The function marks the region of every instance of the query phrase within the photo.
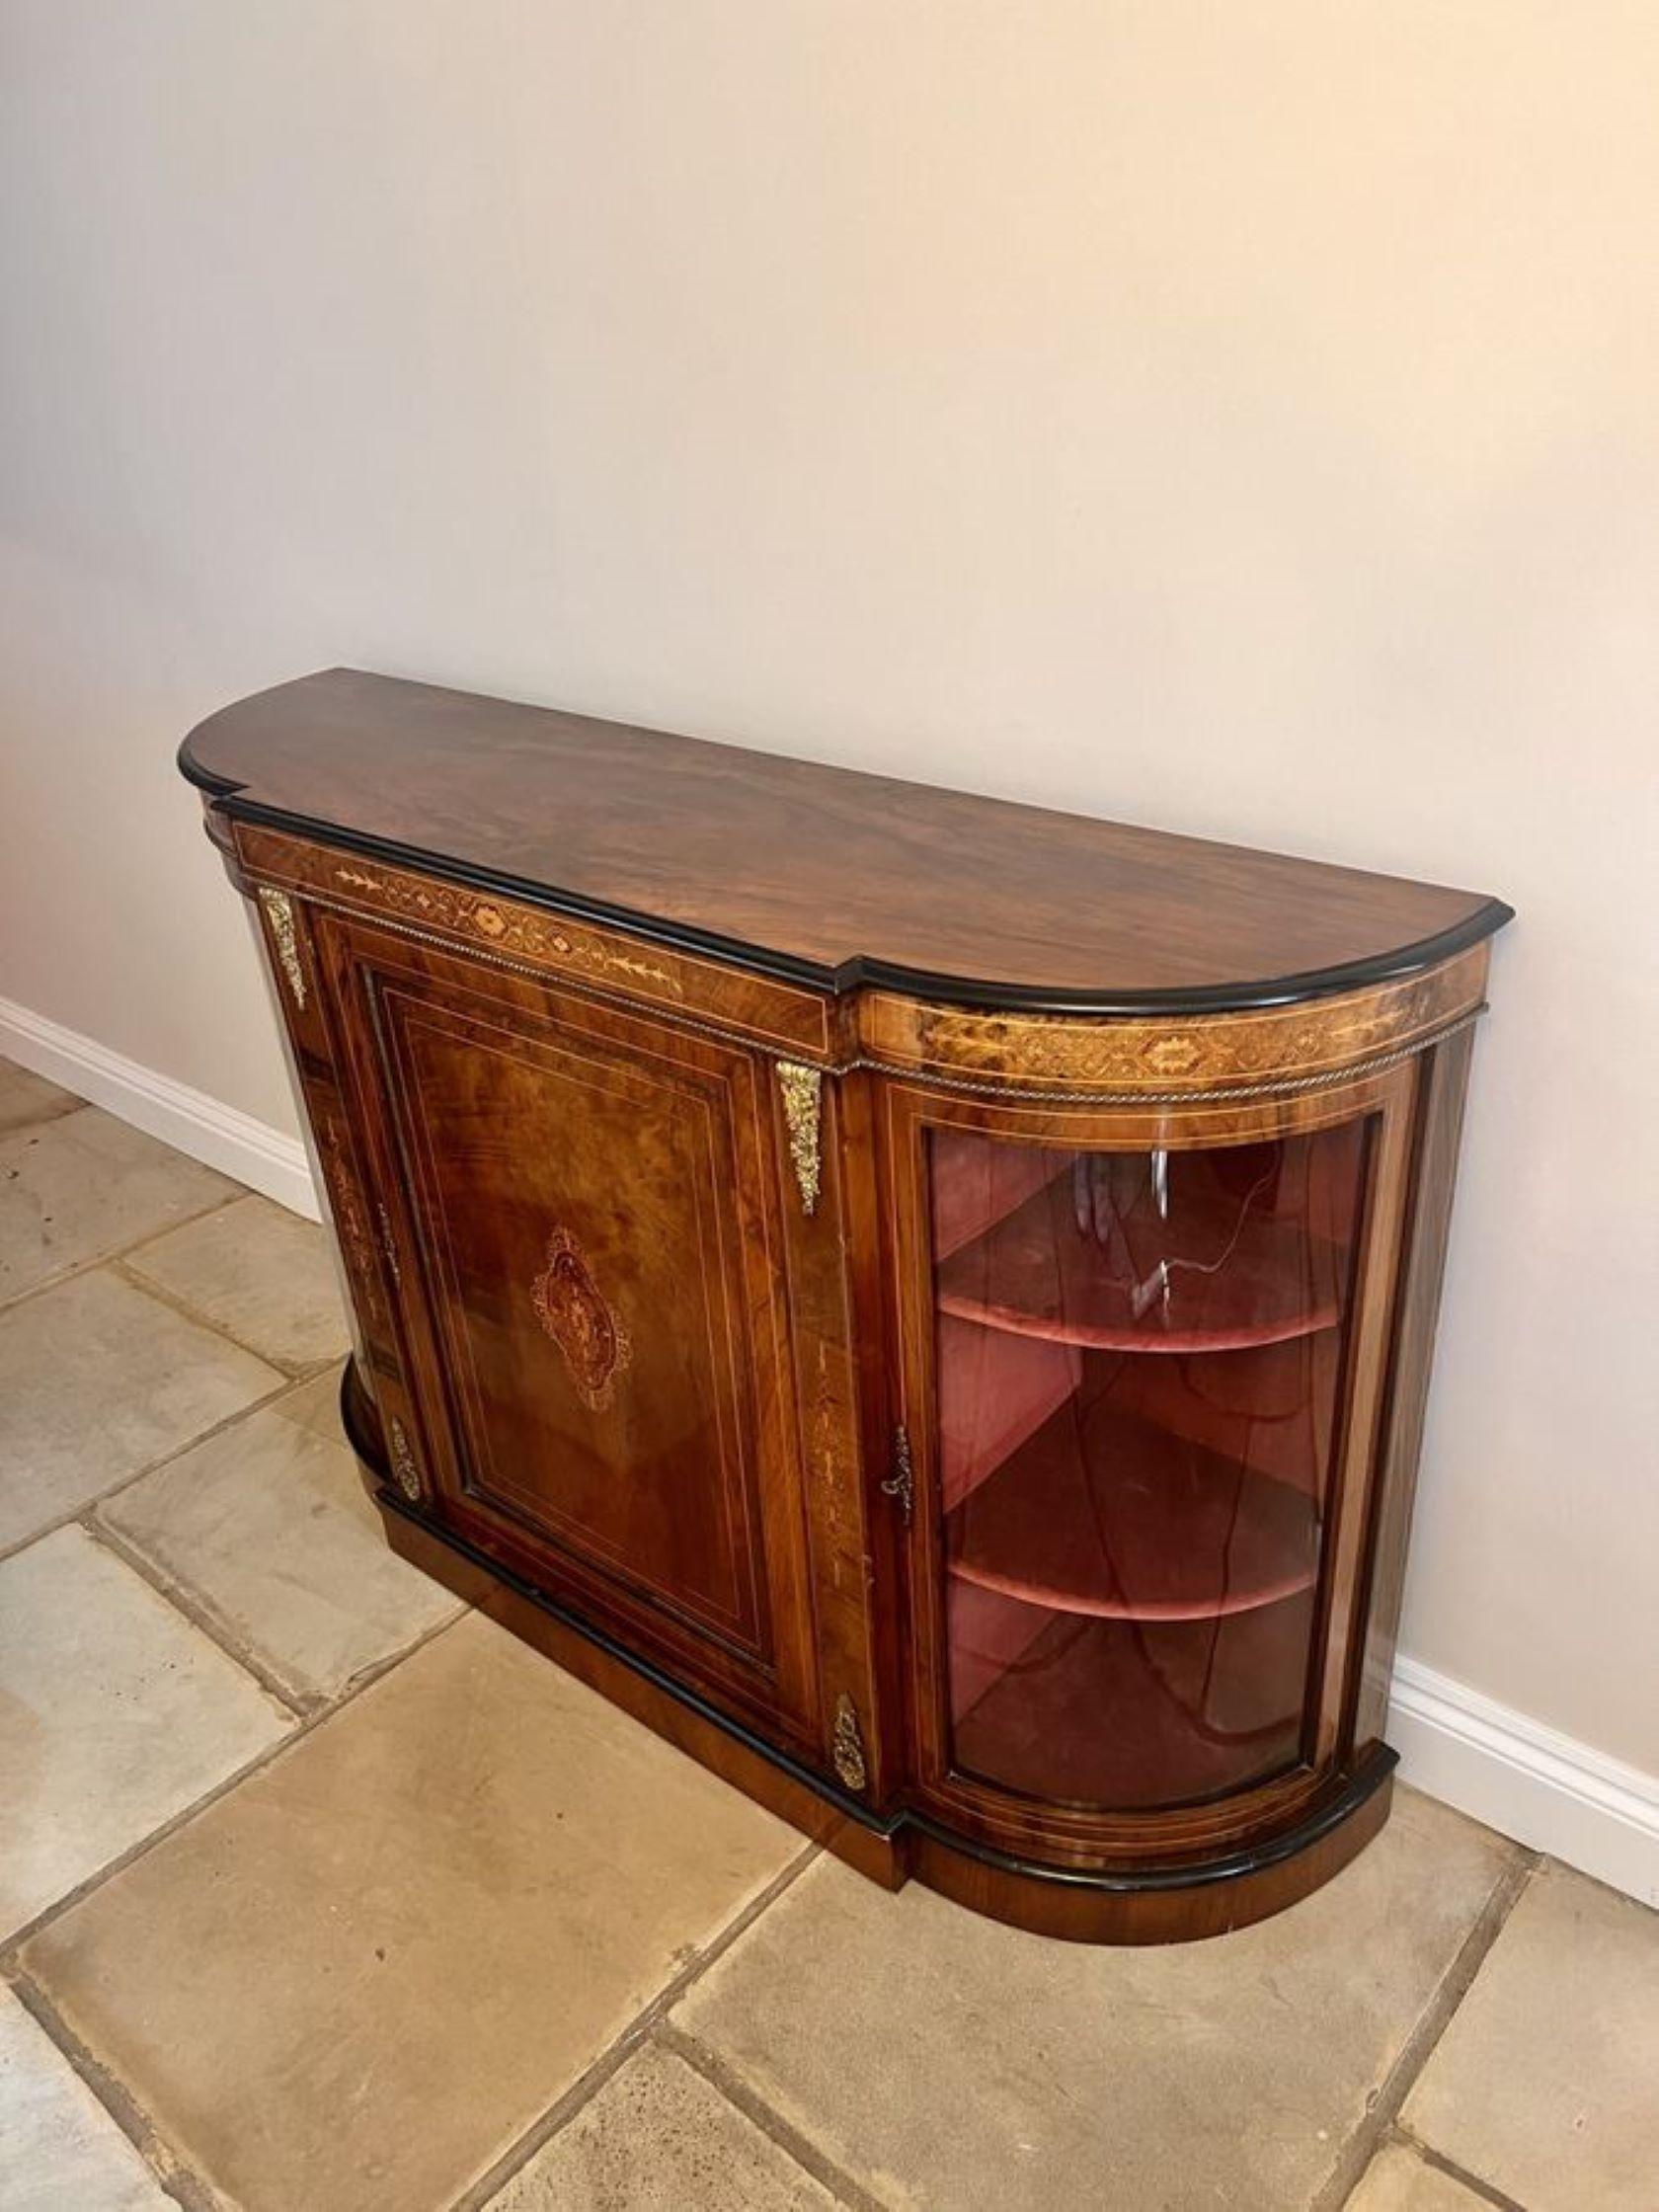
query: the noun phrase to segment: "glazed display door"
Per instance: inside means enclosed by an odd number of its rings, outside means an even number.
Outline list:
[[[1321,1664],[1360,1555],[1357,1525],[1336,1567],[1371,1187],[1384,1116],[1377,1113],[1185,1148],[1120,1140],[1055,1141],[1061,1117],[959,1109],[912,1094],[897,1118],[913,1235],[924,1264],[907,1283],[907,1421],[924,1471],[914,1563],[920,1768],[934,1788],[1116,1816],[1193,1809],[1308,1771],[1318,1756]]]
[[[376,1192],[398,1254],[400,1334],[434,1510],[454,1532],[591,1622],[670,1661],[722,1702],[806,1736],[812,1663],[778,1238],[775,1105],[770,1064],[738,1048],[323,914],[316,927],[355,1072]]]

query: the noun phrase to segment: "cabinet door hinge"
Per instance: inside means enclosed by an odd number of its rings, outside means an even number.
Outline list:
[[[838,1778],[847,1789],[861,1792],[867,1788],[868,1777],[864,1746],[856,1708],[848,1695],[843,1692],[837,1698],[831,1748],[833,1765]]]
[[[908,1529],[911,1523],[913,1507],[913,1468],[909,1439],[905,1424],[898,1423],[893,1434],[891,1474],[879,1486],[883,1495],[893,1498],[898,1504],[905,1525]]]

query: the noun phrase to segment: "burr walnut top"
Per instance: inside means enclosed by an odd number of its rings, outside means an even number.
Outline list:
[[[1010,803],[351,670],[332,670],[261,692],[201,722],[181,749],[182,769],[229,817],[294,829],[562,910],[614,921],[662,942],[720,954],[832,992],[871,985],[949,1004],[1086,1012],[1220,1011],[1279,1004],[1420,973],[1489,935],[1511,917],[1507,905],[1473,893]]]

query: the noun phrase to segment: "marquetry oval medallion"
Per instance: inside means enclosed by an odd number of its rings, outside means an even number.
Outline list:
[[[604,1411],[612,1402],[616,1380],[629,1366],[633,1350],[628,1333],[596,1285],[580,1245],[568,1230],[560,1226],[550,1237],[546,1268],[532,1283],[532,1302],[539,1322],[562,1353],[578,1395],[592,1412]]]

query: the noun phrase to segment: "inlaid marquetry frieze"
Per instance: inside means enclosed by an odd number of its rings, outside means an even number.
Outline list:
[[[683,984],[658,960],[616,946],[538,911],[480,895],[464,887],[338,859],[333,869],[333,882],[345,892],[360,894],[381,908],[471,937],[488,946],[640,986],[653,986],[674,996],[683,996]]]
[[[1125,1095],[1197,1093],[1308,1076],[1359,1065],[1428,1040],[1481,1002],[1488,954],[1482,945],[1436,970],[1371,990],[1245,1014],[1176,1019],[1091,1019],[1022,1015],[924,1005],[887,992],[867,992],[860,1006],[860,1044],[868,1062],[900,1070]]]
[[[839,1002],[716,961],[670,950],[426,875],[386,866],[280,832],[239,824],[236,832],[243,866],[277,880],[260,887],[280,963],[298,1005],[305,990],[287,887],[314,907],[383,918],[386,925],[437,943],[461,944],[508,967],[568,977],[594,989],[672,1009],[689,1024],[751,1039],[793,1070],[784,1081],[792,1159],[808,1211],[816,1205],[814,1110],[819,1077],[846,1066],[1125,1100],[1181,1098],[1327,1075],[1420,1047],[1481,1005],[1488,959],[1484,943],[1425,973],[1363,990],[1245,1013],[1168,1017],[1050,1016],[927,1004],[889,990],[865,990]]]
[[[317,907],[379,917],[410,934],[466,947],[504,965],[570,979],[606,994],[630,998],[750,1035],[763,1045],[821,1057],[830,1049],[829,1003],[817,993],[700,956],[675,951],[424,873],[388,865],[276,830],[239,823],[234,830],[241,863],[253,876],[269,876]],[[284,889],[271,888],[271,898],[285,899]]]

